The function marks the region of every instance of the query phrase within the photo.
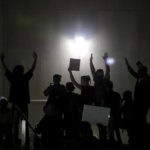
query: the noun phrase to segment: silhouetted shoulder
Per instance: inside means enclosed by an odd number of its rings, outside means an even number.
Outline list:
[[[30,79],[33,75],[33,71],[30,70],[24,74],[24,76],[26,79]]]

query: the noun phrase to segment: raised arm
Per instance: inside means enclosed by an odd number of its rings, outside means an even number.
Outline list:
[[[36,66],[37,59],[37,55],[36,52],[33,52],[32,56],[33,56],[34,61],[30,69],[30,71],[32,71],[33,72]]]
[[[1,62],[3,67],[5,71],[8,70],[9,70],[5,63],[5,60],[4,62],[5,57],[4,53],[1,53]]]
[[[71,70],[69,69],[68,69],[70,77],[70,78],[72,82],[77,88],[81,90],[81,85],[78,83],[76,81],[73,75]]]
[[[90,61],[90,69],[94,80],[95,72],[95,68],[93,64],[93,54],[91,54]]]
[[[110,80],[110,66],[106,63],[108,62],[106,62],[108,57],[108,53],[104,53],[103,60],[104,58],[105,68],[105,78],[106,80]]]
[[[129,72],[133,77],[138,78],[138,73],[134,71],[132,67],[130,65],[127,58],[125,58],[125,63],[127,67]]]

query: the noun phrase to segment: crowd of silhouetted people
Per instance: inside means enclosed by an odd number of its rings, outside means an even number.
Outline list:
[[[96,70],[93,63],[93,55],[91,54],[89,65],[94,83],[94,85],[91,85],[91,79],[89,75],[85,75],[81,76],[81,83],[77,82],[73,74],[73,70],[69,66],[68,70],[70,78],[65,85],[61,84],[61,80],[62,76],[59,74],[53,74],[53,81],[47,88],[43,89],[43,93],[47,100],[43,108],[44,115],[35,126],[34,131],[35,136],[34,139],[34,150],[78,150],[84,149],[89,150],[105,150],[107,149],[120,150],[123,143],[120,133],[120,129],[126,130],[128,134],[128,138],[129,150],[144,149],[150,146],[149,142],[150,134],[150,125],[146,122],[146,118],[150,105],[150,78],[148,74],[148,69],[139,60],[136,64],[138,68],[136,72],[130,65],[127,58],[125,58],[125,64],[130,74],[137,79],[134,92],[133,92],[125,88],[123,95],[113,90],[113,83],[110,79],[110,67],[107,63],[108,54],[105,52],[103,58],[105,66],[105,71],[100,68]],[[10,83],[10,92],[8,100],[4,97],[0,97],[0,144],[5,141],[6,146],[10,147],[15,144],[20,144],[19,133],[19,120],[24,119],[27,121],[26,126],[26,145],[30,144],[28,117],[28,104],[30,103],[29,82],[33,75],[37,60],[37,54],[33,51],[33,63],[30,69],[24,74],[24,67],[20,65],[15,66],[12,73],[8,68],[5,62],[5,56],[3,52],[1,55],[1,59],[2,65],[5,71],[5,75]],[[100,122],[96,124],[98,128],[99,137],[94,136],[91,123],[87,121],[82,121],[82,116],[84,105],[90,105],[111,108],[108,125],[104,125]],[[75,88],[77,88],[81,91],[80,94],[74,92]],[[7,107],[9,101],[12,105],[12,109]]]

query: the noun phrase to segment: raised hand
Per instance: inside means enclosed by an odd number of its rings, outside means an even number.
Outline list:
[[[93,61],[93,54],[91,52],[91,55],[90,60]]]
[[[37,59],[37,54],[34,50],[32,54],[32,55],[34,59]]]
[[[30,70],[31,71],[33,72],[35,68],[37,60],[37,55],[35,51],[33,51],[32,55],[34,59],[33,63]]]
[[[0,54],[0,56],[2,65],[5,70],[5,71],[9,69],[8,68],[5,63],[4,58],[5,60],[5,56],[3,52]]]
[[[103,58],[105,61],[108,57],[108,53],[106,52],[105,52]]]
[[[125,60],[124,58],[126,64],[128,65],[129,63],[127,58],[125,56]]]

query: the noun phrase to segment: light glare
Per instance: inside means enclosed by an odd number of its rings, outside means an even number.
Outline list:
[[[106,63],[109,65],[113,65],[115,63],[115,59],[111,57],[110,57],[106,59]]]
[[[72,55],[74,55],[76,57],[81,57],[79,58],[83,57],[88,53],[89,49],[90,42],[86,40],[85,39],[84,37],[80,36],[76,36],[73,40],[69,39],[71,40],[68,40],[67,45],[69,46],[67,46]]]
[[[85,43],[85,39],[83,37],[79,36],[77,37],[75,37],[75,43],[81,45],[79,44],[84,44]]]

